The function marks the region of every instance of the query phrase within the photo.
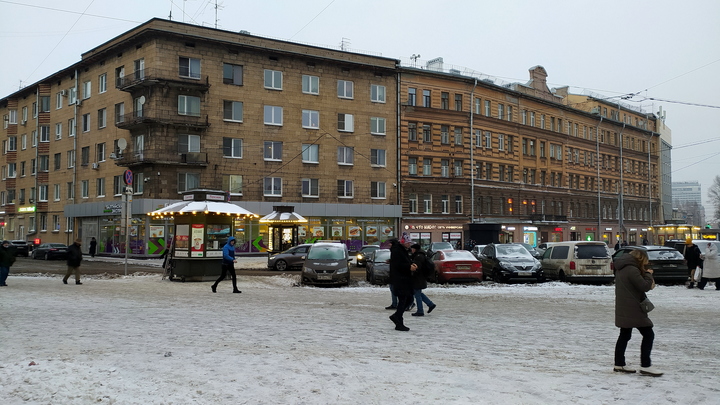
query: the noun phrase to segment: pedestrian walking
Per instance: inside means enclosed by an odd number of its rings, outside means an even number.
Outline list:
[[[90,242],[89,243],[89,252],[90,256],[94,258],[95,255],[97,250],[97,241],[95,237],[92,237]]]
[[[697,288],[703,291],[708,281],[714,281],[716,290],[720,290],[720,259],[718,256],[718,248],[713,244],[708,242],[705,252],[702,256],[703,262],[703,267],[701,279],[698,283]]]
[[[645,293],[656,286],[652,275],[653,270],[648,268],[648,260],[647,251],[636,249],[627,254],[622,255],[614,261],[615,277],[615,325],[621,330],[615,347],[614,360],[614,371],[618,372],[635,373],[635,369],[626,364],[625,353],[628,343],[631,338],[633,328],[638,329],[642,336],[641,349],[641,361],[640,374],[652,376],[659,376],[664,373],[652,367],[651,354],[654,338],[653,323],[646,312],[642,309],[641,302],[647,298]]]
[[[412,242],[408,235],[404,232],[400,240],[394,239],[391,242],[391,255],[389,265],[390,278],[393,285],[393,291],[397,296],[397,307],[394,313],[389,318],[395,325],[395,329],[401,331],[409,331],[408,327],[404,325],[403,314],[405,310],[412,302],[413,292],[411,269],[412,262],[408,253],[408,249]]]
[[[695,282],[700,282],[700,280],[695,280],[694,275],[697,267],[703,268],[703,261],[701,257],[701,252],[698,246],[693,243],[691,238],[686,238],[686,246],[685,250],[684,255],[688,268],[689,272],[690,282],[687,288],[691,289],[695,287]]]
[[[230,273],[233,287],[233,293],[242,293],[237,287],[237,279],[234,265],[237,261],[235,258],[235,248],[236,240],[234,237],[230,237],[227,242],[222,251],[222,262],[221,275],[211,287],[213,293],[216,293],[217,285],[226,277],[228,272]]]
[[[15,247],[11,245],[8,240],[4,240],[0,248],[0,287],[7,286],[6,281],[9,274],[10,268],[16,260],[16,256]]]
[[[413,316],[424,316],[423,302],[428,305],[428,313],[431,313],[437,306],[423,293],[423,289],[427,289],[427,277],[432,267],[425,253],[419,244],[414,244],[410,246],[411,252],[411,258],[414,266],[411,266],[413,282],[414,296],[417,307],[417,311],[411,314]]]
[[[67,271],[63,279],[63,284],[68,284],[67,281],[72,274],[76,275],[75,276],[75,285],[81,285],[80,276],[80,267],[82,260],[82,255],[81,248],[82,240],[78,238],[68,247],[67,254]]]

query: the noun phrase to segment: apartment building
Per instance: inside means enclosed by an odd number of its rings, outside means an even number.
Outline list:
[[[3,128],[2,180],[0,187],[2,238],[68,242],[78,236],[86,240],[97,237],[101,254],[124,254],[125,248],[120,217],[122,195],[126,191],[122,173],[129,168],[134,173],[129,253],[140,256],[159,255],[167,242],[157,235],[170,235],[169,222],[156,222],[144,214],[179,198],[182,192],[193,189],[226,190],[231,201],[261,216],[271,213],[276,205],[290,205],[309,222],[298,227],[299,241],[334,238],[344,240],[351,248],[396,235],[401,211],[397,189],[397,60],[310,46],[159,19],[153,19],[83,54],[81,61],[0,100],[0,110],[5,118]],[[234,234],[245,251],[269,250],[268,226],[255,220],[234,223]]]
[[[496,237],[501,242],[526,242],[534,245],[542,242],[566,240],[601,240],[614,243],[617,237],[634,244],[646,237],[652,218],[659,219],[658,134],[654,133],[655,116],[608,103],[600,98],[569,94],[566,88],[550,90],[547,86],[547,72],[540,65],[530,69],[530,80],[526,83],[502,83],[461,74],[457,70],[445,69],[440,58],[422,67],[402,67],[401,72],[400,144],[403,214],[402,227],[411,231],[412,236],[423,241],[444,240],[455,242],[468,237],[468,223],[487,225],[487,235],[474,238],[485,243]]]

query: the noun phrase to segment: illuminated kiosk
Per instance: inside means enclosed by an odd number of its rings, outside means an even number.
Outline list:
[[[156,218],[172,219],[175,230],[174,237],[169,251],[171,264],[170,279],[178,278],[182,281],[213,281],[221,274],[222,250],[230,236],[233,236],[233,219],[259,216],[237,205],[227,202],[227,194],[222,191],[200,189],[183,192],[183,201],[172,204],[147,214]]]
[[[261,218],[258,222],[268,225],[269,240],[268,253],[269,255],[286,250],[294,246],[298,245],[298,223],[308,223],[307,219],[294,211],[294,206],[273,206],[273,212]]]

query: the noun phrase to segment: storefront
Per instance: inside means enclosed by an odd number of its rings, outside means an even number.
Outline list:
[[[450,242],[454,246],[462,248],[463,244],[463,227],[466,223],[451,223],[441,224],[422,222],[404,221],[403,226],[403,231],[408,232],[413,242],[419,243],[425,251],[432,242]]]

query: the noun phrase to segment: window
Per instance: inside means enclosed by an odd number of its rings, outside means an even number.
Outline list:
[[[243,66],[224,63],[223,66],[223,83],[226,84],[239,85],[243,85]]]
[[[371,149],[371,166],[375,166],[384,167],[386,166],[386,151],[382,149]]]
[[[381,85],[371,85],[371,102],[375,102],[384,103],[386,102],[386,87]]]
[[[512,106],[507,106],[507,121],[512,121],[513,119],[513,110]]]
[[[431,91],[429,90],[423,90],[423,107],[431,108]]]
[[[17,164],[15,163],[8,163],[7,170],[7,177],[10,178],[15,178],[17,173],[16,166],[17,168]]]
[[[426,143],[431,143],[432,141],[432,130],[430,125],[423,125],[423,142]]]
[[[144,151],[144,135],[140,134],[140,135],[135,135],[133,145],[134,143],[134,152],[135,156],[140,156],[142,161],[142,155]],[[198,141],[198,151],[199,149],[199,139]]]
[[[115,104],[115,123],[121,123],[125,121],[125,117],[124,116],[125,112],[124,107],[124,103],[117,103],[119,104]]]
[[[489,131],[485,131],[484,134],[485,141],[484,143],[484,147],[487,149],[491,149],[492,147],[492,133]]]
[[[242,175],[223,175],[223,190],[236,195],[242,195]]]
[[[385,182],[381,182],[371,181],[371,198],[376,199],[382,199],[386,198],[386,184]]]
[[[503,134],[499,134],[497,135],[498,139],[498,150],[500,151],[504,151],[505,149],[505,135]]]
[[[337,193],[338,197],[343,198],[353,198],[353,180],[337,180]]]
[[[26,163],[27,162],[24,161],[20,162],[20,175],[23,177],[27,176],[26,175]]]
[[[71,150],[67,152],[67,166],[68,168],[72,168],[75,166],[75,162],[76,152],[75,150]]]
[[[410,106],[415,106],[416,104],[416,89],[414,88],[408,88],[408,96],[407,105]]]
[[[409,175],[417,175],[418,167],[418,162],[417,158],[413,157],[412,157],[408,159],[408,171]]]
[[[441,159],[441,177],[449,177],[449,160],[447,159]]]
[[[179,57],[179,76],[189,78],[196,79],[200,79],[201,64],[199,59],[183,57]]]
[[[319,129],[319,112],[312,110],[302,110],[302,127],[310,129]]]
[[[178,192],[182,192],[190,190],[197,189],[200,187],[200,175],[197,173],[178,173]]]
[[[264,160],[269,161],[282,161],[282,142],[278,141],[264,141]]]
[[[91,97],[91,81],[87,81],[83,83],[82,88],[82,98],[83,100],[87,99]]]
[[[455,111],[462,111],[462,94],[455,94]]]
[[[33,102],[32,105],[32,115],[33,119],[37,118],[38,114],[37,102]]]
[[[264,196],[273,196],[278,197],[282,196],[282,179],[278,177],[264,177]]]
[[[409,213],[414,214],[418,213],[418,195],[416,194],[409,194],[408,199],[408,209]]]
[[[223,157],[236,158],[242,158],[242,139],[235,138],[223,137]]]
[[[449,93],[445,92],[441,92],[441,109],[445,110],[449,109]]]
[[[100,162],[104,162],[106,159],[106,147],[105,143],[100,143],[96,145],[96,153],[97,161]]]
[[[283,108],[278,106],[270,106],[266,105],[264,108],[264,124],[269,125],[276,125],[280,126],[283,125]]]
[[[66,220],[66,232],[70,233],[74,231],[73,230],[74,218],[70,217],[67,217]]]
[[[354,84],[352,81],[338,80],[337,93],[339,98],[345,98],[350,99],[354,98],[353,92]]]
[[[319,163],[319,145],[315,144],[302,144],[302,163]]]
[[[98,128],[101,129],[106,127],[106,117],[107,113],[106,108],[105,108],[98,110]]]
[[[34,149],[37,146],[38,142],[38,137],[37,130],[33,130],[31,133],[31,145]]]
[[[7,145],[7,151],[17,151],[17,137],[15,136],[8,136]]]
[[[433,213],[432,212],[432,196],[429,194],[425,194],[427,195],[423,195],[423,212],[427,214]]]
[[[89,146],[85,146],[87,147],[82,147],[81,152],[81,163],[84,167],[85,166],[89,164],[90,157],[89,156]]]
[[[354,150],[352,147],[340,146],[337,150],[337,154],[338,164],[343,165],[354,165]]]
[[[61,199],[61,195],[60,184],[55,184],[53,185],[54,189],[54,201],[58,201]]]
[[[42,172],[48,172],[49,170],[49,155],[40,155],[38,156],[39,170]]]
[[[462,214],[463,212],[462,200],[462,196],[456,195],[455,198],[455,213],[458,214]]]
[[[530,126],[534,127],[536,126],[535,113],[536,112],[530,112]]]
[[[107,90],[107,75],[108,74],[104,73],[98,76],[98,92],[101,94],[106,92]]]
[[[58,140],[62,139],[62,123],[56,123],[56,135],[55,139]]]
[[[544,114],[541,114],[540,119],[540,128],[542,129],[546,129],[546,118]]]
[[[454,128],[454,141],[455,145],[462,145],[463,136],[462,135],[462,128],[456,128],[458,127]]]
[[[223,108],[224,112],[223,119],[227,121],[243,122],[243,102],[224,100]]]
[[[55,153],[54,155],[53,164],[54,170],[60,170],[61,166],[62,154],[60,153]]]
[[[52,218],[52,230],[55,231],[59,231],[60,229],[60,224],[59,215],[53,215]]]
[[[24,134],[22,135],[21,136],[21,149],[24,150],[27,148],[27,136],[28,135]]]
[[[480,114],[481,112],[481,99],[479,98],[475,98],[474,107],[474,114]]]
[[[268,89],[282,90],[282,72],[280,71],[265,69],[264,72],[264,87]]]
[[[449,196],[447,195],[441,195],[441,213],[444,214],[449,214]]]
[[[408,140],[411,141],[417,141],[417,124],[415,123],[408,123]]]
[[[136,173],[134,174],[133,185],[133,194],[143,194],[144,190],[144,174],[142,173]]]
[[[56,93],[56,109],[61,109],[63,105],[63,95],[61,92],[57,92],[59,93]]]
[[[301,192],[303,197],[311,197],[315,198],[319,197],[319,179],[304,178],[300,181],[302,181]]]
[[[200,152],[200,136],[196,135],[180,134],[178,137],[178,153],[195,153]],[[135,152],[138,153],[137,142],[137,137],[136,139],[136,148]]]
[[[449,144],[449,126],[446,125],[442,125],[441,128],[441,144]]]
[[[432,174],[432,159],[428,158],[424,158],[426,159],[423,159],[423,176],[431,176]]]
[[[485,179],[488,180],[492,180],[493,176],[492,175],[492,164],[490,163],[485,163]]]
[[[134,66],[134,80],[142,80],[145,78],[144,65],[144,59],[142,58],[137,60],[134,60],[133,64]]]
[[[459,160],[455,160],[457,161],[454,161],[454,176],[457,177],[462,177],[463,173],[463,162]]]
[[[347,132],[352,132],[354,129],[353,119],[353,115],[349,114],[345,114],[339,113],[338,116],[338,131]]]
[[[144,104],[143,98],[139,97],[135,97],[133,101],[133,107],[134,109],[133,113],[133,117],[143,117]]]
[[[113,177],[113,191],[115,196],[122,195],[125,184],[124,186],[123,176],[121,175],[117,175]]]
[[[105,195],[105,179],[103,178],[97,178],[96,181],[96,185],[97,197],[104,197]]]
[[[89,132],[90,130],[90,113],[86,113],[88,114],[83,114],[82,119],[82,128],[83,132]]]
[[[539,144],[539,153],[541,158],[545,158],[546,157],[545,150],[545,142],[542,142],[542,140]]]
[[[491,115],[491,104],[490,100],[485,100],[484,103],[484,114],[486,117],[490,117]]]
[[[310,94],[317,95],[319,94],[319,77],[315,76],[307,75],[302,75],[302,92],[306,94]]]
[[[386,131],[386,129],[385,122],[386,124],[385,118],[375,117],[371,117],[371,123],[370,121],[371,127],[371,134],[378,135],[385,135]]]
[[[200,117],[200,99],[199,97],[183,95],[178,95],[178,114],[180,115],[195,116]]]

